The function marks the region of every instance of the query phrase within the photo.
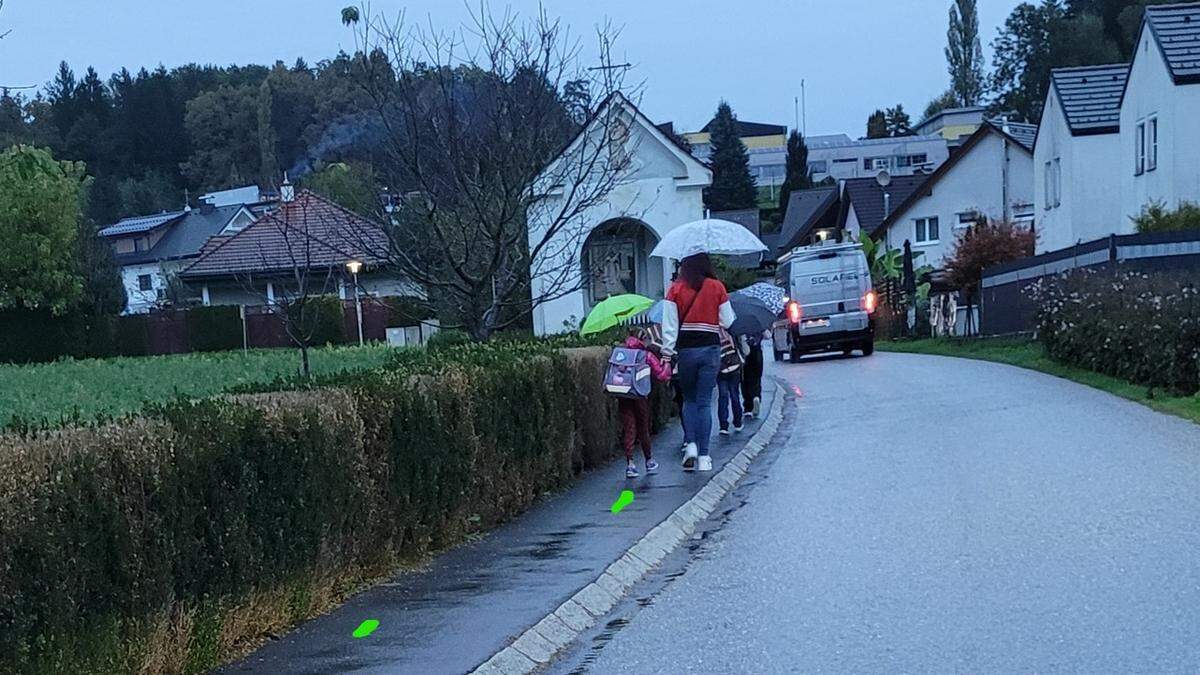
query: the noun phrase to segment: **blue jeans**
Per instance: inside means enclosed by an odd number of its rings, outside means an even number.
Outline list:
[[[710,438],[712,433],[712,399],[720,363],[720,346],[691,347],[680,349],[678,355],[678,378],[683,394],[683,424],[686,442],[695,442],[700,455],[708,455]]]
[[[743,409],[739,391],[741,383],[741,368],[740,370],[727,374],[719,374],[718,379],[718,407],[717,414],[719,425],[722,430],[728,429],[730,411],[732,411],[732,420],[734,427],[742,426]]]

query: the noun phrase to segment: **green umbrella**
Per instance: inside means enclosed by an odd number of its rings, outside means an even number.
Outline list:
[[[656,302],[649,298],[635,294],[623,294],[610,297],[597,304],[589,314],[579,332],[583,335],[601,332],[617,325],[623,320],[648,309]]]

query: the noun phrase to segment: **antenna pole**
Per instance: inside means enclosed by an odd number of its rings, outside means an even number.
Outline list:
[[[794,98],[794,129],[800,130],[800,123],[799,100],[798,96]]]
[[[806,91],[805,80],[801,79],[801,94],[803,119],[803,126],[802,133],[807,139],[806,110]]]

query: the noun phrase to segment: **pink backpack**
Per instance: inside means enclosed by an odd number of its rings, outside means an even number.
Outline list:
[[[610,355],[604,381],[604,389],[609,395],[620,398],[640,399],[648,397],[651,391],[652,383],[651,368],[647,359],[649,353],[645,350],[619,346],[614,348]]]

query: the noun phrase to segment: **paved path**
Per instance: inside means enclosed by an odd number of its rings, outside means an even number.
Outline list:
[[[633,673],[922,672],[1200,672],[1200,427],[1086,387],[1029,371],[981,362],[918,355],[878,354],[870,358],[830,359],[773,368],[802,394],[792,437],[766,452],[742,489],[724,506],[729,520],[653,580],[617,609],[593,639],[558,661],[552,672]]]
[[[587,584],[645,534],[698,491],[717,472],[684,474],[678,464],[681,431],[674,425],[653,438],[661,473],[629,481],[624,478],[624,462],[619,460],[582,478],[573,488],[538,505],[512,523],[499,528],[481,540],[440,555],[423,572],[399,575],[392,581],[358,595],[334,612],[311,621],[222,671],[228,673],[286,673],[293,675],[325,673],[463,673],[476,667]],[[715,470],[740,449],[761,423],[756,419],[740,434],[715,441],[712,450]],[[368,617],[381,621],[378,630],[367,639],[351,639],[352,631]],[[614,516],[609,509],[624,488],[635,491],[635,502]],[[773,386],[764,393],[763,410],[770,410]]]

